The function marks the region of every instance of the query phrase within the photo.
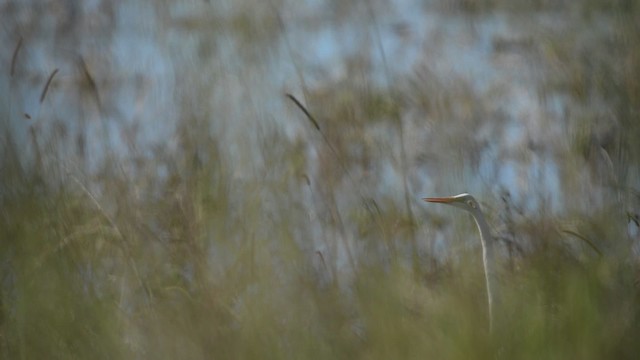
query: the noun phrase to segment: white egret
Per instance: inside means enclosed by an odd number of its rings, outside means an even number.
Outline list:
[[[480,233],[480,238],[483,251],[483,261],[485,274],[487,293],[490,324],[490,330],[493,330],[495,319],[494,320],[495,310],[499,303],[499,295],[497,291],[497,276],[495,258],[495,238],[491,235],[490,230],[478,203],[473,196],[464,193],[455,196],[445,197],[423,198],[424,201],[451,205],[470,212],[476,223]]]

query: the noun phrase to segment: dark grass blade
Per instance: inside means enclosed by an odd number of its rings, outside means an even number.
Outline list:
[[[301,103],[292,95],[286,92],[286,96],[290,98],[304,113],[318,131],[320,131],[320,128],[318,123],[313,117]]]
[[[15,69],[17,60],[17,57],[22,46],[23,40],[21,36],[14,50],[11,61],[10,72],[10,77],[13,77],[15,73]]]
[[[55,69],[51,74],[48,79],[42,92],[40,98],[40,103],[42,104],[45,98],[51,83],[56,74],[58,73],[59,69]]]
[[[99,108],[101,108],[101,102],[99,93],[97,85],[83,57],[79,55],[79,59],[78,61],[82,69],[85,78],[90,89],[94,96],[96,101]]]
[[[601,256],[603,255],[601,251],[596,247],[594,243],[584,236],[576,232],[569,230],[567,230],[563,229],[562,232],[574,236],[583,241],[587,244],[597,253]]]

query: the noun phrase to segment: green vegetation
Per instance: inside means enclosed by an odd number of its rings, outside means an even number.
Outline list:
[[[373,178],[385,160],[408,173],[409,164],[439,167],[437,185],[448,191],[476,169],[487,144],[472,135],[494,114],[483,97],[463,82],[452,85],[423,67],[391,89],[371,85],[372,70],[355,59],[346,79],[328,91],[308,89],[306,102],[321,124],[322,134],[306,122],[302,136],[289,137],[273,126],[248,127],[247,140],[261,157],[254,160],[248,150],[242,164],[233,163],[221,139],[209,128],[219,113],[192,105],[208,103],[216,74],[187,73],[177,84],[184,111],[175,131],[179,151],[156,148],[149,159],[132,146],[132,161],[110,153],[100,169],[90,172],[83,157],[65,156],[65,136],[33,127],[29,141],[22,144],[12,132],[9,110],[0,109],[0,322],[0,359],[245,359],[497,359],[634,359],[640,351],[640,266],[631,249],[638,220],[640,152],[640,85],[639,8],[630,1],[590,1],[580,12],[571,31],[559,34],[531,30],[541,71],[540,103],[559,95],[567,98],[566,144],[538,145],[559,165],[564,212],[559,214],[546,208],[549,195],[541,193],[537,209],[520,211],[506,195],[502,207],[490,189],[482,188],[491,220],[507,224],[500,279],[503,298],[500,327],[489,334],[484,277],[478,247],[460,246],[462,237],[475,245],[477,234],[467,215],[452,211],[441,214],[399,201],[405,194],[416,203],[422,194],[409,194],[401,188],[378,195],[384,181]],[[244,42],[265,41],[279,31],[277,23],[242,15],[225,25]],[[422,114],[433,134],[418,140],[401,121],[404,110]],[[456,1],[456,10],[477,17],[507,5],[497,1]],[[445,232],[454,256],[439,257],[429,243],[453,222],[453,231]],[[610,26],[586,40],[576,39],[601,16],[615,17]],[[398,148],[419,141],[423,152],[406,154]],[[260,50],[247,45],[249,62],[260,62]],[[246,117],[258,117],[254,98],[250,98]],[[238,81],[247,89],[252,76],[241,74]],[[461,161],[446,165],[439,153]],[[546,1],[538,1],[535,10],[545,10]],[[602,108],[611,117],[616,121],[602,120]],[[28,147],[32,163],[22,156]],[[318,154],[311,160],[309,147]]]
[[[395,263],[385,268],[379,264],[358,266],[354,282],[347,289],[334,282],[323,282],[327,269],[311,266],[317,259],[297,245],[293,233],[306,225],[291,211],[284,214],[290,217],[267,221],[256,201],[247,196],[235,217],[221,185],[212,191],[196,184],[179,184],[154,204],[141,203],[118,207],[116,218],[109,219],[84,192],[77,189],[40,189],[25,177],[23,185],[12,185],[14,194],[3,196],[2,227],[3,282],[2,297],[1,350],[4,358],[212,358],[489,358],[633,358],[637,352],[640,327],[638,286],[634,285],[635,268],[614,258],[591,256],[578,260],[559,245],[550,245],[518,260],[513,270],[503,273],[505,323],[492,337],[488,332],[483,276],[478,254],[464,253],[460,263],[445,265],[426,279]],[[184,182],[213,182],[210,174],[199,173]],[[130,202],[134,195],[118,192],[115,201]],[[561,241],[555,233],[541,233],[550,242]],[[212,247],[225,255],[206,257]],[[239,192],[251,192],[251,185]]]

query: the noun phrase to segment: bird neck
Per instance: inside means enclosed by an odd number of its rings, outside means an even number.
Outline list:
[[[489,227],[482,213],[478,212],[473,216],[479,230],[483,252],[483,261],[487,291],[489,309],[490,325],[490,330],[493,330],[495,320],[495,309],[500,307],[501,300],[499,295],[497,273],[494,250],[494,239],[491,234]]]
[[[482,213],[478,211],[478,213],[473,214],[474,219],[479,230],[482,244],[484,248],[493,248],[494,240],[489,227]]]

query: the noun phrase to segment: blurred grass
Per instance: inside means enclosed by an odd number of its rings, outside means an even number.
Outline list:
[[[463,83],[444,91],[435,74],[419,71],[407,97],[339,83],[342,92],[312,93],[310,98],[323,110],[328,139],[338,152],[333,154],[319,146],[319,178],[309,178],[305,139],[292,140],[272,129],[263,129],[259,145],[264,166],[254,166],[251,176],[238,176],[224,154],[223,146],[209,133],[207,117],[185,117],[177,132],[182,151],[174,155],[158,150],[150,164],[142,164],[136,177],[126,172],[117,158],[106,162],[102,170],[92,175],[66,169],[55,156],[44,157],[35,167],[22,163],[18,156],[23,150],[7,129],[3,129],[0,189],[0,357],[8,359],[57,358],[126,358],[181,359],[238,358],[352,358],[374,359],[407,358],[460,359],[500,358],[563,359],[636,358],[640,347],[640,303],[637,260],[629,251],[623,211],[635,205],[629,189],[637,188],[638,142],[638,50],[633,19],[637,8],[621,18],[612,47],[621,50],[617,59],[598,53],[599,44],[573,46],[571,34],[551,39],[543,33],[542,55],[553,65],[543,92],[568,94],[582,111],[570,119],[571,152],[557,157],[568,170],[562,175],[567,202],[595,189],[580,187],[575,170],[587,165],[599,176],[603,203],[588,212],[577,206],[562,219],[544,211],[516,223],[516,235],[526,250],[508,260],[500,279],[504,300],[496,333],[490,335],[482,266],[477,247],[457,248],[455,257],[440,259],[429,253],[417,259],[432,264],[420,273],[408,264],[409,235],[416,226],[391,198],[366,199],[380,211],[374,214],[361,205],[342,215],[337,203],[342,195],[377,184],[370,179],[356,182],[345,173],[371,172],[391,149],[381,149],[367,130],[376,125],[386,132],[385,123],[402,111],[393,99],[410,98],[412,106],[443,121],[432,125],[450,128],[431,145],[468,157],[478,156],[482,147],[469,133],[489,116],[481,98]],[[602,144],[595,109],[587,107],[591,97],[603,97],[619,122],[609,143]],[[563,237],[553,225],[564,221],[594,242],[605,255],[599,256],[577,239]],[[242,38],[251,38],[262,29],[250,17],[240,16],[232,22]],[[345,266],[339,259],[340,237],[353,236],[354,262]],[[501,1],[459,1],[464,11],[479,12],[501,6]],[[592,155],[601,148],[611,155],[615,176],[607,176]],[[446,227],[431,215],[423,226],[431,228]],[[47,147],[64,140],[52,137]],[[457,228],[475,231],[468,223]],[[160,178],[157,168],[168,169]],[[206,103],[205,95],[193,103]]]
[[[237,223],[223,187],[198,186],[200,182],[212,185],[212,175],[204,171],[178,182],[161,201],[132,203],[126,186],[112,193],[122,203],[110,221],[87,195],[73,186],[57,188],[38,186],[29,173],[2,196],[2,313],[0,327],[2,354],[5,358],[353,358],[559,358],[633,358],[640,347],[636,340],[640,332],[638,288],[633,285],[634,267],[615,258],[591,256],[579,260],[550,238],[547,246],[518,260],[516,270],[503,272],[501,280],[504,295],[503,324],[492,337],[488,332],[481,260],[473,250],[463,251],[449,272],[437,274],[436,279],[426,283],[398,262],[388,268],[377,263],[359,266],[352,286],[320,282],[310,256],[293,239],[294,220],[284,218],[269,226],[248,208],[261,209],[248,197],[239,215],[250,222]],[[212,255],[222,263],[214,263],[205,255],[214,249],[225,254]],[[101,179],[116,184],[118,179]],[[146,228],[154,223],[159,229]]]

